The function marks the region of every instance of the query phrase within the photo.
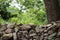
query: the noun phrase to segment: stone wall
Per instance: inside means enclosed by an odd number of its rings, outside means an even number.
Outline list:
[[[40,26],[42,25],[38,26],[33,24],[23,24],[25,25],[21,24],[16,25],[18,24],[3,24],[5,25],[0,24],[0,40],[60,40],[60,34],[59,29],[59,25],[56,24],[58,23],[53,22],[50,24],[44,25]]]

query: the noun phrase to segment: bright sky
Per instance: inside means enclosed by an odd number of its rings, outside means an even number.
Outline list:
[[[22,5],[18,4],[16,0],[14,0],[9,4],[13,7],[14,6],[20,10],[21,9],[20,6]]]
[[[13,8],[14,6],[20,10],[25,8],[25,6],[21,6],[23,5],[18,4],[16,0],[13,0],[10,4]],[[22,10],[22,12],[26,12],[26,10]],[[21,9],[21,7],[22,7],[22,8]]]

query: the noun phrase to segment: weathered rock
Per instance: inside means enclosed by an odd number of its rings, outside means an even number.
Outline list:
[[[53,30],[49,30],[48,33],[49,35],[53,34]]]
[[[13,33],[15,31],[12,29],[8,29],[4,32],[8,34],[10,33]]]
[[[41,33],[46,29],[39,28],[40,33]]]
[[[48,25],[45,26],[48,27],[52,26],[52,24],[48,24]]]
[[[38,25],[35,29],[37,31],[35,32],[40,32]]]
[[[44,37],[49,35],[47,34],[49,33],[46,33],[45,32]]]
[[[31,38],[31,36],[35,36],[37,34],[34,33],[29,35]]]
[[[49,34],[49,38],[57,36],[57,35],[58,34],[54,33],[50,35]]]
[[[17,34],[15,33],[11,34],[13,35],[13,40],[17,40]]]
[[[13,29],[15,26],[14,24],[7,24],[7,28]]]
[[[0,37],[3,36],[3,32],[0,32]]]
[[[31,28],[29,25],[21,25],[23,26],[19,26],[21,30],[27,30]]]
[[[4,34],[2,37],[2,40],[8,40],[12,38],[12,33],[8,34]]]
[[[12,33],[8,34],[4,34],[3,37],[10,37],[8,38],[12,37]]]
[[[44,30],[44,33],[47,33],[48,31],[49,30]]]
[[[7,29],[6,26],[2,25],[0,29],[0,33],[2,31],[5,31]]]
[[[60,32],[59,32],[56,34],[60,36]]]

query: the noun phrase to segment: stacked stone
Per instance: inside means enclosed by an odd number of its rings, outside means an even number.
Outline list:
[[[23,24],[25,25],[21,24],[16,25],[18,24],[3,24],[5,25],[0,24],[0,40],[60,40],[60,36],[59,27],[56,23],[53,22],[53,23],[45,25],[39,26],[37,26],[33,24]]]
[[[33,29],[31,28],[30,31],[28,32],[28,29],[26,29],[27,33],[25,36],[27,35],[27,37],[26,37],[27,39],[26,40],[51,40],[51,39],[54,39],[55,40],[57,36],[58,30],[59,28],[58,28],[56,23],[52,23],[47,25],[39,26],[39,27],[38,26]],[[22,39],[18,39],[18,40],[24,40],[22,36]],[[23,35],[23,31],[21,32],[20,33],[22,33],[21,35]],[[18,35],[20,35],[18,34]],[[34,27],[34,26],[33,27]],[[29,27],[30,28],[30,27]],[[20,30],[19,31],[20,31]],[[18,32],[19,33],[19,32]],[[28,34],[28,35],[27,34]],[[19,37],[18,37],[19,38]]]

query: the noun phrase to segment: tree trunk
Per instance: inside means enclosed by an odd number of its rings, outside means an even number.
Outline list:
[[[58,0],[44,0],[45,5],[47,14],[48,21],[49,23],[53,21],[59,21],[60,19],[59,15],[60,17],[60,11],[59,13],[60,8],[59,7]]]

